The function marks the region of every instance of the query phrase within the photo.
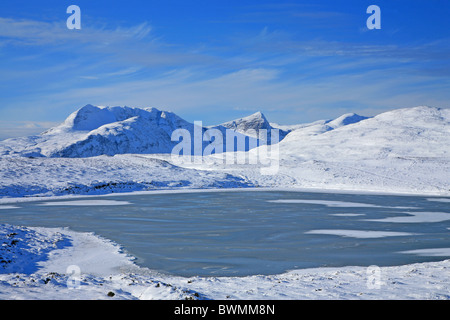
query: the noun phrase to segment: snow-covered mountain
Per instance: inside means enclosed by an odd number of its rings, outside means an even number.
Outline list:
[[[86,105],[73,113],[61,124],[37,136],[9,139],[0,143],[0,155],[14,154],[26,156],[41,157],[89,157],[101,155],[109,155],[133,153],[140,154],[171,153],[173,149],[183,138],[172,141],[172,135],[175,130],[182,129],[189,133],[190,139],[190,154],[194,154],[194,142],[195,132],[200,137],[203,150],[214,139],[207,129],[217,129],[222,135],[223,148],[216,148],[215,152],[221,152],[226,150],[227,127],[219,125],[210,128],[200,127],[181,118],[172,112],[162,111],[155,108],[109,107]],[[233,151],[246,151],[252,146],[258,144],[258,140],[241,130],[233,130],[238,140],[247,141],[243,146],[235,145]],[[247,129],[260,130],[257,122],[248,124]],[[236,121],[243,124],[241,119]],[[202,138],[209,138],[203,142]],[[266,127],[270,130],[270,126]]]
[[[43,137],[49,137],[48,141],[58,141],[60,137],[68,133],[75,134],[74,139],[66,139],[56,148],[48,148],[45,155],[55,157],[87,157],[105,154],[110,155],[128,153],[165,153],[170,152],[175,144],[171,139],[171,133],[177,129],[185,129],[193,133],[194,126],[173,113],[159,110],[155,108],[144,109],[125,107],[99,107],[88,105],[69,115],[64,123],[43,133]]]
[[[50,129],[38,136],[34,136],[7,140],[2,143],[4,154],[18,154],[28,156],[69,157],[86,157],[104,154],[111,155],[122,153],[148,153],[167,152],[171,150],[170,133],[177,128],[193,129],[192,125],[170,112],[163,112],[153,108],[145,109],[122,107],[100,107],[87,105],[72,113],[61,125]]]

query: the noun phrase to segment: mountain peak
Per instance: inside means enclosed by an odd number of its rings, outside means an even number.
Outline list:
[[[246,117],[242,118],[242,120],[258,122],[267,124],[266,125],[266,126],[270,126],[268,121],[264,114],[260,111],[258,111]]]
[[[54,134],[63,132],[84,131],[88,132],[99,128],[105,125],[129,119],[137,116],[142,117],[148,117],[153,114],[154,115],[158,114],[161,112],[154,108],[145,109],[133,107],[119,106],[114,107],[106,106],[95,106],[91,104],[88,104],[70,114],[62,124],[49,130],[44,134]]]
[[[272,129],[268,121],[261,111],[252,114],[248,116],[223,123],[220,125],[228,129],[232,129],[243,133],[251,129],[255,130],[266,129]]]
[[[248,116],[230,121],[222,124],[220,126],[233,130],[237,132],[251,137],[258,138],[261,130],[267,130],[267,141],[270,145],[272,142],[272,129],[278,129],[271,126],[269,122],[262,112],[258,111]],[[278,140],[277,142],[283,139],[289,132],[279,129]]]
[[[258,111],[246,117],[251,118],[249,117],[257,118],[261,118],[266,119],[264,115],[261,111]]]

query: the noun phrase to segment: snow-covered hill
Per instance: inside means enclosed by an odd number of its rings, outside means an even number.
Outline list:
[[[311,131],[311,126],[291,131],[280,144],[281,154],[289,154],[303,157],[304,159],[317,160],[327,160],[337,162],[341,161],[345,162],[372,159],[386,159],[400,157],[410,157],[418,159],[431,158],[450,158],[450,109],[444,109],[422,106],[413,108],[398,109],[380,114],[372,118],[364,118],[352,114],[341,117],[324,125],[334,129],[321,130],[315,129]],[[346,123],[353,123],[347,126]]]
[[[325,132],[333,130],[343,126],[356,123],[363,120],[368,119],[368,117],[361,116],[354,113],[349,113],[341,116],[335,119],[329,120],[319,120],[312,123],[292,125],[291,126],[281,125],[273,123],[271,125],[272,128],[277,128],[286,132],[286,134],[290,132],[295,131],[297,137],[314,135],[321,134]]]
[[[450,193],[450,110],[423,106],[395,110],[383,113],[377,116],[322,132],[307,127],[291,131],[279,145],[280,155],[280,175],[286,175],[292,178],[292,184],[297,186],[340,189],[367,190],[382,192],[406,192],[419,193],[423,192]]]

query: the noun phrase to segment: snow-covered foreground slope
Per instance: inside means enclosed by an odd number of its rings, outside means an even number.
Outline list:
[[[168,299],[172,300],[187,299],[243,300],[278,299],[450,299],[450,260],[393,267],[383,267],[377,270],[377,282],[373,281],[373,270],[361,267],[327,268],[295,270],[280,275],[236,277],[192,277],[188,278],[158,274],[146,269],[138,267],[132,263],[133,257],[129,256],[117,245],[90,233],[78,233],[65,229],[26,227],[0,225],[0,299],[137,299]]]
[[[112,157],[103,156],[88,158],[44,158],[4,157],[0,158],[0,194],[2,198],[0,202],[8,201],[8,198],[14,198],[26,196],[55,196],[79,194],[102,194],[114,192],[126,192],[148,190],[189,188],[195,189],[204,188],[224,188],[249,187],[253,184],[244,177],[233,175],[220,171],[214,172],[202,170],[180,168],[170,163],[170,157],[166,157],[167,161],[152,156],[134,155],[117,155]]]

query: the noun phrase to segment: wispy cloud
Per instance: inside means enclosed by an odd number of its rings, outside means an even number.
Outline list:
[[[227,109],[230,114],[244,115],[260,110],[266,113],[272,121],[298,123],[333,117],[349,112],[357,112],[371,117],[376,109],[380,112],[396,108],[427,105],[449,106],[446,92],[450,91],[450,82],[437,83],[434,77],[414,76],[404,77],[401,73],[387,77],[384,70],[371,70],[351,75],[334,74],[316,79],[287,79],[279,69],[243,69],[238,71],[216,76],[198,79],[195,72],[184,70],[169,73],[162,77],[137,81],[131,80],[112,84],[96,83],[87,88],[76,88],[60,93],[49,94],[44,100],[54,101],[58,105],[68,105],[68,109],[81,106],[87,103],[102,105],[124,105],[142,107],[155,107],[176,112],[190,120],[208,120],[213,123],[221,121],[213,115]],[[426,91],[416,89],[426,87]]]
[[[100,79],[116,77],[127,76],[134,74],[140,70],[142,69],[139,67],[128,67],[128,68],[116,70],[117,71],[108,72],[100,74],[92,75],[82,75],[78,77],[80,78],[90,80],[100,80]]]
[[[68,30],[65,24],[61,23],[53,23],[41,21],[20,19],[4,18],[0,17],[0,36],[2,40],[14,45],[58,45],[70,43],[80,44],[80,43],[96,45],[96,46],[117,44],[131,40],[141,40],[150,35],[152,28],[145,22],[129,28],[120,27],[113,29],[87,27],[76,31]]]
[[[340,57],[373,57],[380,61],[383,59],[399,59],[399,62],[415,60],[417,61],[438,60],[449,60],[450,50],[450,39],[445,38],[443,39],[424,40],[410,43],[372,43],[365,41],[347,41],[327,40],[319,38],[311,39],[297,39],[291,34],[275,29],[265,27],[257,34],[252,36],[246,35],[240,38],[232,39],[248,52],[290,54],[299,56]]]

